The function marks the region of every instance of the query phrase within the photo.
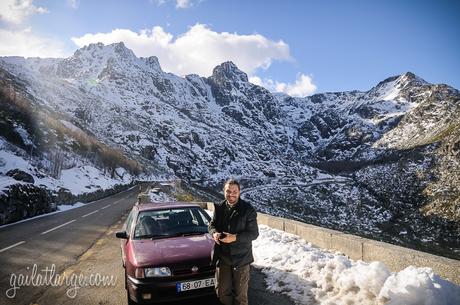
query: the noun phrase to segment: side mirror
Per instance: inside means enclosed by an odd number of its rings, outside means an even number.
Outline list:
[[[116,237],[122,239],[128,239],[127,233],[124,231],[119,231],[121,232],[116,232]]]

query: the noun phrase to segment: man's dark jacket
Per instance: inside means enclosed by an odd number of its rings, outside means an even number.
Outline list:
[[[237,235],[235,242],[227,244],[222,243],[218,246],[217,242],[214,246],[213,257],[212,259],[214,265],[217,263],[222,253],[222,247],[228,247],[233,267],[241,267],[249,264],[254,261],[252,250],[252,241],[256,239],[259,235],[257,221],[257,213],[251,204],[241,199],[239,200],[229,214],[229,218],[227,221],[224,219],[227,202],[224,201],[219,204],[215,204],[215,211],[209,226],[209,233],[212,234],[216,232],[220,233],[225,232]]]

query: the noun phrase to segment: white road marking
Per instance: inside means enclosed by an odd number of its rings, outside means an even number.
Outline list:
[[[22,244],[26,242],[24,241],[20,241],[22,242],[19,242],[10,246],[7,247],[0,250],[0,253],[12,248]]]
[[[113,201],[113,205],[114,205],[122,201],[123,200],[125,200],[133,196],[131,194],[126,197],[122,198],[121,198],[117,200],[114,202]]]
[[[43,235],[55,230],[64,226],[71,223],[76,221],[76,219],[75,219],[73,220],[72,220],[56,227],[48,230],[44,232],[41,233],[41,235]]]
[[[98,212],[99,210],[100,209],[96,210],[87,214],[83,215],[82,218],[84,218],[90,215]]]
[[[110,205],[107,205],[101,208],[101,210],[102,210],[110,206],[112,204],[108,204]]]

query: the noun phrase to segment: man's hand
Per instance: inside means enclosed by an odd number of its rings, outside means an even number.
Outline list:
[[[225,237],[219,240],[222,242],[225,243],[232,243],[236,241],[236,234],[231,234],[227,232],[223,232],[223,233]]]
[[[214,233],[212,234],[214,235],[212,235],[215,242],[220,245],[220,241],[221,233],[216,233],[218,232]]]

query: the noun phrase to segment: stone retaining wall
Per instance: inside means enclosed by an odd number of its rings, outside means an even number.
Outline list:
[[[459,285],[460,285],[460,261],[402,247],[357,236],[296,221],[268,215],[266,214],[258,213],[258,223],[293,234],[297,235],[313,245],[321,248],[340,252],[354,260],[362,260],[367,262],[378,261],[382,262],[391,270],[395,272],[402,270],[411,265],[418,267],[431,267],[435,273]],[[211,202],[199,205],[212,211],[214,210],[214,206]]]

